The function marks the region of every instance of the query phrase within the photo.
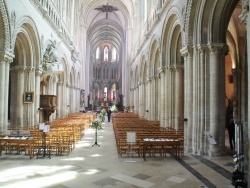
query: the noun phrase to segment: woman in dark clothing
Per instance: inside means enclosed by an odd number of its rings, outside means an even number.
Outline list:
[[[111,112],[110,108],[108,108],[107,114],[108,118],[108,122],[110,122]]]
[[[229,124],[228,129],[229,138],[230,148],[233,149],[235,148],[235,126],[234,121],[235,120],[231,119]]]

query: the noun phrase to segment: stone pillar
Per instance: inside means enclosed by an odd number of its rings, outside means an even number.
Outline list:
[[[13,61],[14,55],[7,52],[0,52],[0,97],[0,134],[4,134],[7,130],[8,122],[8,106],[9,88],[9,64]]]
[[[132,108],[132,105],[133,107],[135,103],[134,102],[134,98],[135,92],[134,88],[130,88],[130,107]],[[133,109],[131,109],[129,109],[131,110]]]
[[[152,93],[151,106],[150,120],[155,121],[156,119],[156,110],[157,104],[155,103],[156,99],[156,95],[155,84],[155,77],[152,77],[151,80],[151,88],[150,88]]]
[[[174,78],[175,77],[174,74],[175,74],[174,71],[175,70],[173,66],[170,66],[169,69],[168,86],[168,104],[169,106],[167,107],[169,112],[169,125],[167,125],[173,128],[174,128],[174,97],[175,99],[174,92],[175,85]]]
[[[57,118],[61,117],[62,113],[62,100],[63,90],[62,86],[63,86],[62,82],[58,82],[57,85],[57,105],[56,116]]]
[[[139,87],[138,86],[139,94],[139,105],[138,110],[140,118],[142,116],[142,112],[143,108],[142,110],[143,105],[142,102],[143,104],[142,95],[143,95],[142,92],[142,84],[140,83],[138,83]]]
[[[169,112],[168,105],[169,107],[168,103],[169,99],[168,100],[169,94],[168,96],[169,88],[169,78],[168,80],[169,74],[169,70],[167,66],[165,69],[165,88],[166,86],[165,91],[165,95],[164,93],[165,101],[165,105],[164,103],[165,109],[165,118],[164,127],[169,127]]]
[[[234,104],[237,104],[233,106],[233,117],[235,122],[238,122],[242,120],[241,118],[242,118],[240,114],[242,114],[238,111],[240,111],[240,103],[241,105],[240,96],[241,89],[238,84],[239,84],[238,81],[238,77],[240,77],[241,71],[237,69],[232,69],[233,78],[234,92],[234,99],[236,103]]]
[[[213,136],[217,144],[209,144],[209,154],[210,156],[221,155],[225,147],[225,126],[224,128],[225,122],[225,67],[224,63],[225,61],[224,44],[209,44],[210,55],[210,59],[209,63],[210,65],[209,69],[210,77],[209,83],[210,81],[210,91],[209,95],[210,99],[210,132]]]
[[[25,79],[25,86],[24,84],[25,90],[26,91],[33,91],[35,94],[35,68],[30,66],[25,68],[25,76],[24,81]],[[34,124],[34,101],[33,99],[33,103],[31,103],[24,105],[24,111],[26,112],[26,116],[24,116],[24,125],[33,126]]]
[[[167,127],[171,127],[171,69],[168,65],[168,67],[166,67],[166,73],[165,73],[167,78],[166,79],[167,83],[166,84],[167,87],[166,92],[166,115],[167,121],[166,119],[167,125]]]
[[[141,85],[141,92],[142,90],[141,94],[141,98],[142,98],[141,103],[141,107],[142,109],[141,110],[142,114],[141,112],[141,117],[145,118],[146,109],[145,108],[146,102],[145,98],[146,99],[145,93],[146,95],[146,88],[145,90],[146,84],[146,82],[143,82]]]
[[[5,105],[4,103],[5,108],[5,112],[4,117],[5,117],[3,127],[4,125],[4,132],[6,133],[8,128],[8,124],[9,124],[8,120],[9,110],[8,112],[9,105],[8,100],[9,102],[9,89],[10,85],[9,84],[10,82],[9,77],[10,67],[10,63],[13,61],[14,55],[10,54],[6,54],[5,59],[6,64],[5,65],[5,88],[4,93],[5,91],[4,97]]]
[[[193,127],[192,118],[193,111],[192,106],[193,100],[192,95],[193,97],[193,84],[192,79],[193,75],[192,71],[193,67],[193,60],[192,55],[193,57],[193,52],[191,47],[185,47],[181,49],[181,52],[184,57],[184,85],[185,83],[184,92],[184,117],[186,120],[184,123],[184,132],[185,142],[184,144],[187,151],[187,152],[191,152],[192,150],[192,131]]]
[[[16,67],[17,71],[17,94],[16,98],[17,98],[16,108],[17,114],[16,113],[17,122],[16,120],[17,126],[18,126],[22,127],[23,125],[24,110],[23,107],[24,107],[23,103],[24,87],[24,77],[25,67],[21,66],[18,66]]]
[[[199,132],[197,141],[198,145],[199,146],[197,151],[199,155],[203,155],[206,154],[207,142],[208,144],[206,137],[204,133],[204,131],[208,131],[206,129],[209,119],[209,115],[205,112],[208,112],[210,108],[209,107],[209,97],[207,97],[207,93],[209,93],[209,88],[208,84],[209,78],[209,71],[208,73],[209,68],[209,64],[206,59],[207,57],[207,45],[198,45],[197,47],[199,54],[198,52],[199,64],[199,73],[198,71],[199,79],[199,86],[198,84],[199,92],[199,97],[198,95],[199,104],[198,109],[199,107],[199,117],[198,122]]]
[[[80,107],[80,88],[76,88],[76,92],[75,90],[76,94],[76,104],[75,102],[76,105],[75,112],[79,112],[81,110]],[[108,94],[107,93],[107,95],[108,95]]]
[[[66,108],[67,106],[66,111],[66,115],[67,117],[70,111],[70,86],[71,88],[70,83],[66,83],[66,99],[67,103]]]
[[[157,117],[156,117],[158,122],[159,120],[160,122],[160,118],[161,114],[160,115],[161,111],[161,81],[160,83],[161,79],[160,81],[160,75],[158,75],[157,80],[157,90],[156,88],[157,92]]]
[[[177,65],[175,67],[175,128],[176,130],[185,128],[183,126],[183,118],[184,120],[183,113],[184,106],[183,93],[183,86],[184,88],[183,79],[183,66]]]
[[[133,87],[134,95],[134,104],[133,102],[134,108],[134,113],[137,114],[138,114],[138,109],[137,111],[138,107],[138,103],[137,105],[138,99],[138,87],[135,83],[134,89]]]
[[[16,126],[17,124],[16,113],[17,115],[17,110],[16,106],[17,100],[16,95],[17,97],[17,72],[15,68],[12,68],[10,74],[11,72],[11,78],[10,83],[11,81],[11,86],[10,103],[10,121],[11,119],[10,124],[12,126]]]
[[[40,107],[40,84],[41,80],[42,70],[37,69],[35,72],[35,85],[34,100],[34,124],[39,124],[37,123],[41,122],[39,118],[40,111],[38,110]]]
[[[153,99],[152,90],[152,82],[151,78],[149,78],[147,79],[148,83],[147,81],[148,84],[147,91],[149,94],[147,98],[147,104],[148,102],[147,110],[148,110],[147,114],[147,118],[148,120],[152,120],[151,116],[153,108],[152,105],[152,97]]]
[[[61,114],[62,114],[61,116],[65,117],[67,114],[67,107],[68,109],[67,104],[68,106],[67,97],[67,90],[66,83],[62,83],[62,92],[61,97],[62,95],[61,100],[62,103],[61,108]]]
[[[164,127],[165,123],[165,104],[164,106],[165,102],[165,87],[166,89],[165,84],[165,67],[161,67],[159,71],[160,75],[160,84],[161,82],[160,86],[161,84],[160,91],[160,126],[163,127]]]
[[[193,88],[193,94],[192,98],[193,98],[192,108],[195,112],[193,113],[192,124],[196,126],[193,126],[192,135],[192,145],[193,153],[197,154],[197,151],[199,135],[198,130],[199,132],[199,110],[200,110],[198,105],[199,99],[198,100],[199,94],[199,85],[198,85],[200,80],[199,79],[199,72],[198,72],[200,64],[198,56],[199,56],[197,47],[194,47],[193,50],[193,68],[192,72],[193,76],[192,78]]]

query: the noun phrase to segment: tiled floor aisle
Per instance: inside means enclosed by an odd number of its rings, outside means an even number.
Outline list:
[[[233,187],[231,184],[231,173],[233,169],[231,155],[224,157],[219,157],[211,159],[187,154],[178,161],[170,156],[163,158],[158,157],[148,158],[146,162],[141,158],[135,158],[131,159],[125,158],[118,158],[112,125],[106,122],[103,126],[103,130],[98,131],[98,143],[100,147],[96,146],[92,147],[95,142],[94,138],[95,134],[94,130],[90,129],[86,131],[84,136],[73,151],[69,156],[52,156],[52,158],[38,159],[34,158],[30,160],[28,156],[20,155],[3,155],[0,159],[0,187],[9,188],[15,188],[19,187],[24,188],[40,188],[44,187],[59,188],[138,188],[194,188],[209,187],[228,188]]]

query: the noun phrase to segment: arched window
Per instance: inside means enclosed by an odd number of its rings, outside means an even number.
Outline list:
[[[104,101],[107,101],[107,87],[104,87]]]
[[[104,49],[104,61],[108,61],[108,48],[106,46]]]
[[[116,49],[114,47],[112,50],[112,61],[116,61]]]
[[[100,50],[99,47],[96,49],[96,59],[99,59]]]

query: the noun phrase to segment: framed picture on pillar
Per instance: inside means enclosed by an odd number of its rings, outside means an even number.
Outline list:
[[[34,99],[34,92],[29,91],[25,91],[24,94],[24,103],[33,103]]]

